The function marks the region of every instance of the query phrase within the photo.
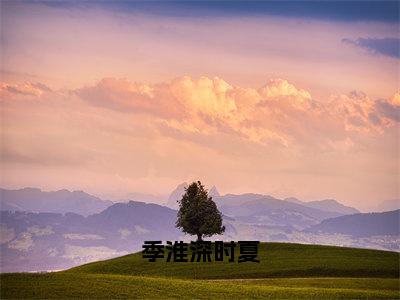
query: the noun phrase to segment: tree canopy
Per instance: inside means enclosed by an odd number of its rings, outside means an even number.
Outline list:
[[[178,218],[176,222],[176,227],[180,228],[185,233],[192,235],[196,235],[199,241],[201,241],[203,236],[211,236],[215,234],[221,234],[225,231],[225,227],[222,224],[222,215],[214,202],[200,181],[198,181],[190,184],[185,190],[185,194],[183,195],[181,200],[178,200],[179,204]]]

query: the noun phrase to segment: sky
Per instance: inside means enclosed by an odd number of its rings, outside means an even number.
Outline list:
[[[399,140],[400,105],[399,76],[399,2],[325,1],[242,2],[238,1],[89,2],[3,1],[1,5],[1,71],[0,75],[1,121],[1,186],[6,188],[39,187],[45,190],[67,189],[84,191],[109,199],[123,198],[132,193],[167,195],[180,183],[200,180],[209,187],[215,185],[221,193],[262,193],[281,198],[296,197],[306,201],[331,198],[363,210],[371,210],[382,201],[399,198],[400,175]]]

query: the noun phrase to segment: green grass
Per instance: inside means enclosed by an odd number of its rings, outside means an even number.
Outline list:
[[[162,261],[150,262],[142,258],[141,252],[134,254],[100,262],[96,262],[71,269],[67,272],[148,276],[157,276],[187,279],[259,278],[280,277],[308,277],[312,276],[351,277],[390,277],[395,278],[399,276],[399,267],[397,263],[400,254],[394,252],[327,246],[280,243],[261,243],[258,256],[260,263],[253,263],[249,262],[243,263],[216,262],[206,263],[175,263]]]
[[[164,299],[168,298],[227,299],[247,298],[308,299],[356,299],[373,298],[400,299],[399,290],[399,254],[393,252],[312,245],[273,243],[262,243],[259,248],[260,264],[252,263],[178,263],[159,261],[153,263],[143,259],[139,253],[104,261],[87,264],[63,272],[40,274],[1,274],[1,298],[141,298]]]

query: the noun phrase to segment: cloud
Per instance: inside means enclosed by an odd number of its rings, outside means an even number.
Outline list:
[[[4,224],[0,224],[0,245],[4,244],[14,239],[15,237],[15,232],[13,228],[9,228]]]
[[[100,240],[104,239],[104,237],[94,234],[85,234],[73,233],[69,233],[67,234],[63,234],[63,236],[65,239],[78,240]]]
[[[361,92],[353,92],[348,95],[331,95],[327,103],[314,100],[309,92],[294,85],[283,79],[272,79],[259,89],[235,86],[218,77],[210,78],[204,76],[197,79],[185,76],[168,82],[153,84],[141,84],[123,79],[107,78],[92,86],[75,90],[77,95],[92,105],[126,113],[151,115],[164,131],[182,137],[181,133],[202,134],[208,136],[219,134],[231,135],[257,143],[266,145],[272,142],[287,146],[297,144],[327,144],[333,140],[347,140],[352,133],[378,133],[391,126],[397,121],[390,112],[390,103],[386,101],[374,101]]]
[[[319,98],[302,86],[281,78],[273,79],[257,86],[236,85],[222,78],[205,77],[181,77],[173,80],[151,84],[131,81],[127,79],[107,78],[83,87],[69,90],[51,88],[40,93],[10,93],[10,88],[33,87],[33,83],[3,83],[1,110],[2,118],[2,163],[3,169],[2,185],[6,187],[39,186],[48,189],[83,189],[96,194],[121,199],[130,191],[166,193],[180,181],[202,178],[219,186],[227,192],[241,193],[250,191],[287,196],[294,195],[305,198],[330,197],[349,199],[355,203],[360,199],[389,198],[396,194],[397,169],[393,167],[398,161],[396,130],[399,124],[395,113],[400,105],[400,94],[395,94],[392,98],[376,100],[362,92],[329,95]],[[27,249],[32,246],[28,236],[13,244],[16,248]]]
[[[24,232],[20,234],[17,239],[12,240],[8,245],[8,248],[13,249],[24,252],[26,252],[31,249],[34,245],[34,242],[32,238],[32,234],[31,234],[27,232]]]
[[[4,54],[2,78],[8,81],[17,82],[21,80],[42,81],[54,87],[80,87],[94,79],[100,79],[110,75],[154,82],[187,74],[195,76],[217,74],[222,78],[249,86],[260,86],[267,77],[279,76],[305,84],[313,90],[314,95],[322,95],[333,90],[345,91],[359,88],[374,97],[382,97],[382,92],[393,90],[397,84],[396,78],[397,68],[390,60],[383,61],[377,57],[361,56],[339,42],[344,37],[354,38],[363,37],[396,37],[398,32],[396,23],[367,23],[327,22],[315,20],[305,22],[295,18],[272,17],[268,18],[242,18],[238,16],[226,19],[171,18],[165,15],[154,16],[138,13],[118,13],[96,8],[84,10],[60,10],[30,3],[16,5],[8,3],[3,18],[5,43],[2,48]],[[386,8],[391,14],[396,15],[396,11]],[[355,5],[358,17],[361,8]],[[327,6],[337,6],[336,2]],[[377,76],[382,80],[376,81]]]
[[[168,106],[168,99],[166,99],[166,93],[164,93],[164,97],[159,97],[158,93],[163,92],[163,86],[158,86],[156,91],[152,86],[130,82],[124,79],[106,78],[98,82],[95,86],[82,88],[76,91],[77,95],[94,105],[116,110],[121,111],[134,111],[144,113],[150,113],[166,117],[170,116],[175,117],[180,114],[175,107]]]
[[[151,15],[175,17],[177,16],[209,18],[240,16],[277,16],[291,18],[318,19],[332,21],[345,21],[349,22],[362,21],[374,21],[393,22],[398,23],[398,4],[394,1],[386,1],[382,2],[374,1],[359,3],[356,1],[336,2],[322,1],[318,2],[310,1],[268,1],[252,2],[250,6],[247,2],[234,1],[229,3],[224,1],[202,1],[196,2],[192,1],[186,2],[182,1],[164,2],[141,1],[137,2],[89,2],[71,1],[65,2],[43,1],[39,1],[39,3],[54,8],[71,10],[73,8],[85,9],[102,8],[108,10],[112,10],[121,11],[125,13],[142,13]]]
[[[44,84],[42,83],[38,83],[24,82],[26,83],[18,84],[14,84],[0,83],[0,96],[5,97],[9,94],[14,94],[26,96],[40,96],[45,92],[49,92],[52,90]]]
[[[144,234],[151,232],[150,230],[146,229],[146,228],[139,225],[135,225],[134,228],[135,229],[135,233],[139,235]],[[121,234],[122,236],[122,233]]]
[[[132,233],[129,229],[123,228],[122,228],[118,230],[118,234],[119,233],[121,238],[123,239],[127,239]]]
[[[17,99],[38,100],[44,108],[47,101],[51,102],[55,99],[61,99],[60,109],[65,105],[83,105],[74,103],[73,98],[81,99],[91,107],[121,113],[128,116],[133,115],[151,119],[152,126],[162,134],[178,139],[186,139],[199,142],[205,137],[208,142],[212,136],[221,141],[221,135],[230,136],[238,139],[250,141],[264,146],[275,144],[286,147],[295,145],[305,147],[326,147],[330,145],[341,144],[352,145],[350,141],[355,134],[379,134],[399,121],[399,94],[394,95],[391,99],[374,101],[362,92],[355,91],[348,94],[331,95],[324,101],[315,100],[309,91],[298,87],[284,79],[277,78],[269,80],[266,84],[258,88],[235,86],[218,77],[213,78],[202,76],[197,79],[185,76],[166,82],[148,84],[130,81],[126,79],[105,78],[92,85],[65,92],[52,90],[44,84],[26,82],[22,84],[10,84],[4,83],[0,85],[0,92],[4,101],[13,101]],[[15,157],[22,162],[32,157],[41,161],[40,155],[34,153],[32,149],[24,154],[21,149],[11,150],[9,144],[4,149],[3,157]],[[81,147],[70,145],[70,153],[77,154],[66,156],[52,152],[48,159],[72,162],[76,156],[82,161],[86,156],[78,154]]]
[[[129,254],[125,251],[120,251],[104,246],[99,246],[85,247],[70,245],[65,245],[65,249],[64,253],[62,257],[71,260],[75,262],[84,263],[99,260],[106,259],[114,257]]]
[[[331,97],[331,100],[327,106],[331,113],[341,119],[345,127],[346,131],[365,132],[363,133],[372,132],[381,132],[385,128],[394,125],[393,120],[382,114],[378,107],[380,101],[373,101],[366,95],[360,92],[353,91],[348,95],[339,95]]]
[[[42,228],[39,226],[35,225],[27,228],[27,232],[35,236],[39,236],[37,237],[43,236],[50,235],[54,233],[53,228],[50,226],[45,226]]]
[[[231,87],[224,81],[218,78],[210,79],[206,77],[202,77],[197,81],[187,77],[183,77],[174,80],[169,83],[164,83],[151,85],[136,83],[123,79],[107,78],[103,79],[94,86],[80,89],[76,91],[77,95],[94,105],[122,111],[129,111],[139,113],[147,113],[167,119],[176,119],[183,120],[189,117],[193,111],[207,115],[222,115],[226,116],[230,111],[235,109],[233,101],[225,97],[227,92]]]
[[[377,108],[385,117],[397,122],[400,122],[400,93],[396,93],[390,100],[391,101],[379,100],[377,102]]]
[[[30,250],[34,247],[35,243],[34,242],[33,237],[38,237],[50,235],[54,233],[51,226],[44,226],[42,229],[40,226],[34,225],[35,226],[28,227],[26,232],[20,233],[16,239],[14,239],[15,235],[14,231],[8,233],[9,236],[7,241],[12,240],[12,241],[8,243],[7,247],[10,249],[14,249],[19,251],[26,252]]]
[[[343,43],[354,45],[361,48],[367,49],[371,53],[396,58],[400,58],[400,38],[359,38],[355,40],[344,38],[346,39],[342,39]]]
[[[282,79],[273,79],[258,91],[263,96],[268,98],[272,98],[290,96],[294,97],[298,99],[302,102],[304,101],[301,99],[312,99],[310,93],[302,89],[298,89],[287,81]]]

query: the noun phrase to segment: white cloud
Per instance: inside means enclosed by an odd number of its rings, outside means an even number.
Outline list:
[[[8,244],[8,248],[13,249],[24,252],[26,252],[31,249],[34,245],[34,242],[30,233],[26,232],[19,234],[18,238],[12,241]]]
[[[0,245],[4,244],[14,239],[15,237],[15,233],[13,228],[9,228],[5,225],[4,224],[0,224]]]
[[[44,236],[53,234],[55,232],[52,230],[52,226],[45,226],[42,228],[39,226],[35,225],[27,228],[27,232],[33,235],[38,236]]]
[[[70,233],[66,233],[68,234],[63,234],[63,236],[65,239],[78,240],[101,240],[105,238],[99,235],[93,234],[88,234]]]
[[[140,234],[138,235],[145,234],[151,232],[151,231],[139,225],[135,225],[134,227],[136,234]]]
[[[102,260],[114,257],[129,254],[125,251],[119,251],[104,246],[88,247],[75,246],[66,244],[65,247],[65,251],[62,257],[73,261],[77,263],[86,263],[88,262]]]

